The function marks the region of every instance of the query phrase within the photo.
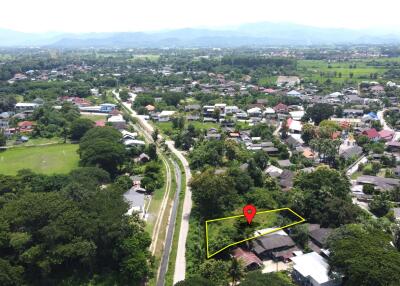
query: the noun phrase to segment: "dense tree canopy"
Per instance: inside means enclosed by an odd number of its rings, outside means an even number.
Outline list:
[[[231,177],[227,175],[215,174],[215,169],[210,169],[198,175],[194,176],[191,185],[193,195],[193,199],[203,216],[207,218],[218,217],[226,211],[232,210],[235,202],[237,202],[237,194],[234,188],[234,183]]]
[[[83,136],[89,129],[93,128],[94,124],[91,120],[83,118],[78,118],[73,121],[71,125],[71,139],[74,140],[80,140]]]
[[[100,184],[109,180],[108,174],[101,170],[93,168],[83,168],[64,176],[55,176],[37,175],[28,171],[21,172],[15,177],[0,176],[0,181],[5,183],[8,187],[3,188],[0,194],[2,205],[0,209],[0,251],[2,255],[0,262],[0,285],[60,285],[64,284],[75,285],[85,284],[94,279],[111,277],[115,285],[139,284],[151,274],[151,257],[147,249],[151,240],[144,230],[143,223],[135,216],[129,217],[125,215],[128,205],[123,201],[122,194],[125,190],[116,183],[100,189]]]
[[[348,225],[340,228],[331,236],[329,244],[330,248],[329,262],[332,274],[343,275],[343,281],[345,286],[357,286],[355,285],[373,286],[388,285],[393,286],[397,285],[400,280],[400,252],[390,244],[391,239],[390,235],[379,229],[369,229],[361,225]]]
[[[303,120],[307,121],[310,119],[317,125],[319,125],[321,121],[328,119],[334,114],[334,109],[332,105],[323,103],[317,103],[311,107],[307,108],[306,113]]]
[[[112,174],[116,174],[119,168],[125,160],[126,151],[121,141],[122,134],[117,130],[111,127],[96,127],[89,130],[81,139],[78,151],[81,159],[81,164],[84,166],[98,166]]]

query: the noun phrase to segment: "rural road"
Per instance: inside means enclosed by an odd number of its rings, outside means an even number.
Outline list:
[[[170,216],[168,226],[166,238],[164,246],[164,251],[162,256],[157,279],[157,286],[165,286],[165,276],[167,272],[170,255],[171,251],[172,241],[174,235],[176,219],[177,219],[177,215],[179,203],[179,196],[181,189],[181,171],[178,165],[175,161],[172,161],[175,169],[176,187],[176,191],[174,196],[173,205]]]
[[[191,191],[189,185],[191,178],[191,171],[187,159],[183,156],[181,152],[176,149],[173,141],[166,141],[166,144],[170,151],[176,155],[181,162],[184,168],[186,180],[185,193],[181,222],[177,252],[174,274],[173,284],[185,279],[186,269],[186,242],[188,234],[189,228],[189,221],[192,205],[192,196]],[[132,116],[138,120],[138,124],[148,133],[151,135],[154,129],[143,117],[139,115],[132,109],[130,103],[122,102],[125,108],[130,112]],[[116,98],[120,101],[119,95],[114,89],[112,92]],[[164,139],[160,134],[159,139]]]
[[[395,134],[392,140],[393,141],[398,141],[400,138],[400,132],[394,130],[389,126],[384,118],[384,112],[388,109],[384,109],[382,110],[377,112],[377,115],[384,130],[387,130],[395,132]]]

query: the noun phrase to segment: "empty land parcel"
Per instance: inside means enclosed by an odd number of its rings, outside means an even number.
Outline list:
[[[20,169],[30,169],[35,172],[44,174],[67,173],[78,166],[79,157],[77,153],[78,145],[68,144],[59,144],[55,145],[32,147],[19,147],[13,148],[0,152],[0,173],[7,175],[15,175]]]

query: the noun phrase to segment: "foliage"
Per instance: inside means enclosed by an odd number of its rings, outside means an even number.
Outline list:
[[[111,127],[96,127],[89,130],[81,139],[78,152],[80,156],[82,166],[98,166],[109,172],[109,173],[114,175],[118,172],[118,168],[122,165],[125,159],[126,152],[124,146],[120,141],[122,136],[120,132]]]
[[[195,277],[191,277],[177,283],[173,286],[215,286],[215,285],[211,280],[196,276]]]
[[[85,284],[94,277],[113,273],[115,285],[125,285],[129,282],[139,284],[152,275],[151,269],[152,258],[147,249],[150,244],[150,238],[144,230],[143,224],[137,216],[127,217],[125,214],[128,207],[121,196],[124,191],[116,183],[100,189],[100,183],[109,180],[108,174],[101,170],[90,168],[77,170],[67,176],[44,176],[25,171],[14,177],[8,177],[10,189],[0,195],[4,203],[0,211],[0,252],[3,253],[0,263],[1,274],[0,281],[2,285],[61,285],[66,281],[75,281],[75,284]],[[11,199],[3,199],[11,194],[15,194]]]
[[[211,259],[210,260],[206,260],[199,268],[199,272],[200,276],[214,282],[216,286],[227,286],[228,284],[228,276],[229,266],[228,262],[223,261],[219,260]]]
[[[305,143],[305,144],[309,144],[309,142],[317,136],[317,128],[313,125],[309,123],[306,123],[303,125],[301,137]]]
[[[379,285],[397,285],[400,280],[400,253],[394,247],[390,245],[390,235],[378,229],[368,229],[360,225],[348,225],[340,228],[333,233],[330,239],[329,246],[330,251],[329,262],[332,274],[336,273],[343,276],[343,285],[347,286],[364,285],[368,286]]]
[[[250,135],[252,137],[261,137],[262,140],[272,140],[273,138],[273,129],[271,126],[264,124],[256,124],[251,128]]]
[[[311,106],[313,107],[308,107],[304,116],[304,121],[308,121],[310,119],[317,125],[319,125],[321,121],[328,119],[334,114],[334,110],[332,106],[333,105],[322,103],[318,103]]]
[[[374,196],[372,201],[369,203],[369,207],[370,211],[376,215],[376,216],[381,217],[387,214],[389,211],[391,207],[391,204],[389,200],[389,195],[385,194],[382,193]]]
[[[323,138],[319,138],[317,139],[312,139],[310,142],[310,146],[314,151],[318,152],[319,157],[322,162],[327,163],[332,166],[334,165],[336,156],[338,155],[341,142],[340,140],[335,140]]]
[[[294,285],[290,278],[287,274],[279,272],[266,273],[262,273],[258,271],[254,271],[246,275],[245,279],[242,280],[240,284],[242,286],[262,286],[266,285],[271,286],[294,286]]]
[[[306,224],[300,224],[290,228],[290,235],[291,237],[296,243],[297,244],[304,249],[305,248],[308,246],[309,236],[308,225]]]
[[[6,144],[7,138],[3,131],[0,131],[0,146],[5,146]]]
[[[350,196],[350,185],[347,177],[335,170],[327,167],[318,167],[313,173],[301,173],[295,177],[294,185],[296,189],[292,191],[290,200],[293,208],[303,215],[307,219],[311,222],[315,222],[327,227],[336,227],[345,224],[351,223],[357,220],[361,213],[360,209],[352,203]]]
[[[194,176],[190,184],[192,190],[193,200],[200,212],[202,216],[208,219],[212,218],[219,217],[226,212],[232,210],[235,203],[238,199],[238,195],[233,187],[234,183],[231,177],[227,175],[216,175],[214,169],[209,169],[202,173]]]
[[[71,134],[71,139],[74,140],[80,140],[86,132],[94,126],[93,122],[89,119],[81,118],[77,118],[79,119],[75,119],[71,124],[70,132]]]
[[[196,146],[196,148],[190,154],[190,164],[191,168],[196,169],[203,167],[204,165],[217,166],[223,165],[222,164],[224,152],[224,142],[213,140],[215,141],[207,141],[203,142]]]

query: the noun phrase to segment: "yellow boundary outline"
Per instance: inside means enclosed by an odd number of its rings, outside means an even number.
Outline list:
[[[256,215],[266,213],[274,212],[278,212],[284,210],[288,210],[300,219],[300,221],[292,223],[288,225],[271,230],[252,237],[248,238],[242,240],[228,245],[212,254],[209,253],[208,240],[208,223],[218,221],[235,218],[244,217],[244,215],[238,215],[220,218],[216,219],[208,220],[205,221],[206,231],[206,242],[207,258],[211,258],[213,256],[230,247],[255,238],[271,233],[299,224],[306,221],[305,220],[302,216],[301,216],[289,208],[281,208],[279,209],[278,209],[256,212]]]

